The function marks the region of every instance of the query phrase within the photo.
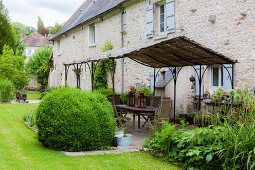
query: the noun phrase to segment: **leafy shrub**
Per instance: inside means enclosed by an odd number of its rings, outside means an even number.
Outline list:
[[[127,92],[120,94],[120,99],[122,104],[127,104],[127,98],[128,100],[127,94],[128,96]]]
[[[147,86],[142,86],[136,89],[136,94],[144,93],[145,96],[151,97],[153,94],[150,88],[146,87]]]
[[[36,117],[34,113],[33,114],[29,114],[25,115],[23,119],[24,119],[24,120],[29,126],[34,127],[36,126]]]
[[[251,94],[248,89],[238,89],[233,91],[229,92],[232,102],[228,103],[221,103],[222,95],[222,91],[218,90],[214,95],[214,100],[220,101],[218,104],[216,109],[211,111],[209,115],[211,120],[212,125],[208,127],[199,128],[192,130],[181,129],[177,130],[174,125],[169,125],[168,123],[164,123],[161,130],[155,132],[151,138],[147,140],[145,144],[149,149],[150,153],[155,156],[159,156],[164,158],[171,162],[178,162],[184,164],[185,168],[208,169],[255,169],[255,96]]]
[[[99,89],[93,91],[93,92],[105,95],[107,97],[113,94],[112,90],[110,89],[105,88],[101,88]]]
[[[36,115],[36,120],[38,128],[38,137],[40,142],[46,147],[51,148],[56,150],[75,151],[91,150],[102,149],[110,146],[115,132],[115,121],[112,106],[105,96],[95,93],[82,91],[82,90],[63,87],[54,90],[44,97],[37,110]]]
[[[0,80],[0,101],[6,103],[6,102],[10,102],[14,95],[14,84],[12,83],[13,82],[7,79],[2,79],[4,80]]]
[[[45,96],[52,91],[58,88],[56,87],[51,87],[53,88],[48,88],[41,93],[40,99],[43,99],[44,95]]]
[[[37,81],[41,86],[43,90],[46,89],[46,88],[48,84],[48,79],[50,71],[50,59],[52,51],[52,47],[48,46],[42,46],[44,47],[40,47],[31,58],[29,58],[27,65],[27,71],[31,74],[32,74],[36,75],[36,79]]]
[[[209,169],[217,168],[219,165],[219,159],[217,154],[214,154],[222,149],[222,139],[223,139],[222,135],[223,127],[208,128],[210,127],[204,128],[199,128],[192,130],[181,129],[177,130],[175,126],[168,123],[164,122],[161,130],[155,133],[152,138],[146,141],[145,146],[149,148],[151,155],[162,157],[171,162],[177,162],[181,164],[186,168]]]
[[[12,81],[16,89],[20,90],[24,88],[27,84],[28,82],[28,78],[27,74],[24,70],[24,67],[25,57],[21,55],[15,54],[13,50],[9,47],[8,46],[4,46],[2,55],[0,55],[0,70],[1,74],[0,75],[0,79],[7,79]],[[0,52],[1,54],[1,50]]]
[[[105,95],[107,97],[108,99],[108,97],[113,95],[112,89],[101,88],[101,89],[94,90],[93,92]],[[120,97],[120,101],[122,104],[126,104],[127,102],[127,94],[125,93],[121,94],[117,93],[115,93],[115,95]]]

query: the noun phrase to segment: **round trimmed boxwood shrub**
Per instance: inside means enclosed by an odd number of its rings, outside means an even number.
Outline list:
[[[78,151],[93,150],[104,149],[111,146],[115,131],[115,120],[112,106],[105,96],[97,93],[87,92],[77,89],[62,87],[47,94],[40,103],[36,113],[36,121],[38,129],[38,136],[39,140],[45,147],[57,150],[72,151]]]

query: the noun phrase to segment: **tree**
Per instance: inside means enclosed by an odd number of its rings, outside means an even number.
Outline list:
[[[39,28],[41,29],[37,30],[38,33],[44,36],[49,34],[49,30],[48,29],[43,27],[44,28]]]
[[[41,86],[43,90],[45,90],[48,84],[48,79],[50,71],[50,61],[52,50],[53,49],[49,46],[46,46],[39,48],[35,53],[29,60],[27,64],[27,69],[30,74],[34,74],[36,77],[37,81]]]
[[[44,28],[44,24],[41,18],[38,16],[37,26],[37,30],[39,30],[43,28]]]
[[[4,5],[2,0],[0,0],[0,13],[4,14],[8,19],[8,11],[5,7],[5,5]]]
[[[26,30],[26,26],[20,23],[16,22],[11,24],[12,26],[13,34],[15,42],[15,47],[16,51],[15,52],[21,55],[25,54],[24,53],[24,51],[25,47],[21,38],[22,36],[22,38],[28,34],[28,31]]]
[[[15,32],[19,33],[22,38],[29,35],[30,34],[29,30],[27,26],[21,23],[17,22],[12,22],[11,24],[13,28],[15,31]]]
[[[54,26],[52,26],[48,27],[50,35],[51,34],[55,34],[61,30],[64,24],[60,24],[56,22]]]
[[[9,47],[8,46],[4,46],[3,49],[3,53],[4,54],[0,55],[0,79],[7,79],[12,81],[17,89],[23,89],[28,82],[28,78],[27,73],[26,73],[24,68],[25,58],[24,56],[17,54],[15,54],[13,50]]]
[[[0,56],[2,53],[3,48],[6,44],[7,45],[15,51],[16,51],[16,47],[15,49],[16,44],[15,39],[11,25],[8,18],[8,12],[6,8],[5,10],[4,3],[3,5],[2,0],[0,0],[0,38]]]
[[[34,34],[36,32],[36,28],[29,26],[27,28],[28,32],[28,36]]]

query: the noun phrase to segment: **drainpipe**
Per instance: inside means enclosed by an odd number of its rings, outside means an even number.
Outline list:
[[[120,6],[121,14],[121,48],[125,47],[124,46],[124,17],[125,11],[123,6]],[[121,93],[124,93],[124,75],[125,77],[124,70],[125,70],[124,67],[124,58],[122,58],[121,61]]]

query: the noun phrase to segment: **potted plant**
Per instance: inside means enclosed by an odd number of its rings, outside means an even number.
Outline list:
[[[125,147],[130,146],[130,145],[132,141],[132,136],[133,135],[129,134],[124,133],[124,134],[115,135],[117,146]]]

